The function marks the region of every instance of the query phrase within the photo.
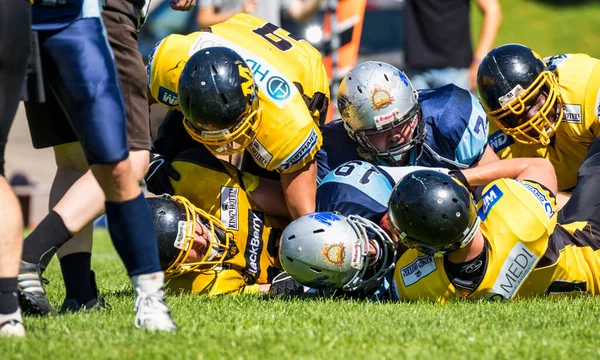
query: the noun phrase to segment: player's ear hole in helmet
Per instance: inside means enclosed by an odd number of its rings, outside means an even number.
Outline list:
[[[186,198],[178,196],[161,195],[147,198],[152,215],[157,237],[160,264],[167,277],[172,278],[190,272],[201,272],[211,270],[228,258],[234,246],[231,233],[227,232],[218,219],[191,204]]]
[[[206,145],[215,155],[230,155],[244,150],[255,138],[261,122],[261,113],[256,85],[251,70],[243,59],[237,52],[225,47],[210,47],[198,51],[189,58],[179,78],[178,93],[180,108],[185,117],[184,124],[187,131],[193,139]]]
[[[337,214],[326,212],[317,212],[300,217],[289,225],[282,234],[280,248],[280,259],[283,269],[296,280],[306,286],[317,289],[330,290],[340,289],[344,291],[359,291],[377,285],[386,273],[394,269],[396,257],[396,248],[390,236],[378,226],[370,221],[361,217],[352,215],[347,217]]]
[[[466,246],[474,237],[479,227],[480,222],[474,202],[469,190],[451,176],[436,171],[426,170],[419,170],[406,175],[394,188],[388,204],[388,221],[391,231],[397,236],[400,241],[410,248],[414,248],[427,255],[434,256],[439,256]]]
[[[496,48],[490,51],[479,65],[477,76],[477,87],[480,100],[488,115],[502,131],[511,136],[518,142],[526,144],[540,143],[546,146],[562,120],[563,112],[557,77],[540,56],[524,45],[516,44],[508,44]]]
[[[418,100],[418,94],[405,74],[393,66],[382,62],[370,61],[358,65],[349,71],[340,84],[338,95],[338,107],[345,127],[350,137],[357,143],[359,155],[370,162],[380,159],[391,165],[402,165],[406,164],[410,150],[415,149],[412,162],[417,161],[422,152],[425,135],[425,123],[422,117]]]

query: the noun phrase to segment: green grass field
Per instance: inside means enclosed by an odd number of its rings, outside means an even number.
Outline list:
[[[503,21],[495,42],[496,46],[513,42],[521,43],[530,47],[543,56],[547,56],[564,53],[585,53],[600,59],[600,1],[594,0],[585,1],[579,0],[500,0],[503,14]],[[481,16],[474,1],[472,1],[472,26],[475,45],[479,36],[478,32],[480,28]],[[556,2],[575,5],[561,6],[552,4]]]
[[[460,302],[444,305],[425,303],[391,303],[387,304],[337,300],[277,300],[255,297],[227,297],[213,298],[170,294],[168,300],[180,329],[176,335],[150,333],[133,328],[133,294],[124,270],[105,232],[99,232],[94,250],[93,262],[100,288],[113,309],[107,311],[42,318],[26,318],[27,339],[0,339],[0,359],[106,359],[125,358],[148,359],[356,359],[377,358],[396,359],[412,358],[421,359],[535,359],[591,359],[600,357],[600,326],[599,322],[600,302],[594,298],[553,301],[542,299],[510,303],[472,303]],[[50,298],[56,309],[60,306],[64,292],[58,264],[53,261],[46,274],[51,282],[48,288]]]

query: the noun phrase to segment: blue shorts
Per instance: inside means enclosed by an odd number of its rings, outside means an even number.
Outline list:
[[[55,133],[67,132],[64,128],[58,125],[60,116],[67,118],[72,129],[81,143],[90,164],[109,164],[116,163],[129,157],[126,135],[126,116],[112,51],[108,43],[104,26],[100,18],[84,18],[75,21],[62,30],[38,31],[43,76],[46,93],[46,103],[25,102],[31,133],[46,134],[50,137],[61,136]],[[55,120],[57,125],[52,127]]]

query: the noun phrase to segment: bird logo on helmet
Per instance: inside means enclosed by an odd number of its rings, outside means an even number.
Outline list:
[[[477,76],[477,86],[480,100],[488,115],[502,131],[511,136],[519,143],[548,145],[563,117],[563,107],[557,77],[540,56],[524,45],[516,44],[507,44],[491,50],[479,65]]]
[[[225,47],[209,47],[196,52],[188,60],[179,78],[178,93],[181,110],[185,117],[184,127],[193,139],[203,144],[216,155],[230,155],[241,152],[252,143],[255,138],[261,122],[261,111],[255,82],[250,69],[242,57],[234,51]]]

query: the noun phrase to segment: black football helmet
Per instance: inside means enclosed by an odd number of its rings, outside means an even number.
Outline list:
[[[388,204],[388,221],[390,228],[400,241],[410,248],[414,248],[427,255],[438,256],[465,246],[474,238],[480,222],[470,191],[451,176],[432,170],[419,170],[406,175],[394,188]]]
[[[231,233],[227,231],[219,220],[193,205],[185,197],[163,195],[161,196],[147,198],[152,215],[157,237],[160,265],[167,278],[175,277],[193,271],[200,272],[212,270],[226,259],[230,251],[230,247],[233,243]],[[196,262],[186,262],[196,234],[196,226],[200,222],[210,230],[210,240],[206,246],[207,250],[201,260]]]
[[[184,125],[191,137],[207,146],[215,155],[230,155],[244,150],[254,139],[258,130],[261,120],[257,90],[251,70],[241,56],[231,49],[224,47],[209,47],[201,50],[192,55],[187,62],[179,78],[178,91],[181,111],[185,116]]]
[[[496,48],[490,51],[479,65],[477,76],[477,86],[480,99],[488,115],[502,131],[511,136],[518,142],[526,144],[540,143],[546,146],[563,118],[562,102],[559,90],[557,77],[551,70],[540,56],[524,45],[516,44],[508,44]],[[523,121],[529,107],[536,103],[540,94],[544,94],[547,98],[536,114],[527,121]],[[552,119],[550,114],[554,109],[556,116]]]

